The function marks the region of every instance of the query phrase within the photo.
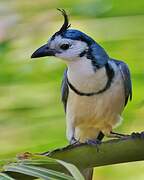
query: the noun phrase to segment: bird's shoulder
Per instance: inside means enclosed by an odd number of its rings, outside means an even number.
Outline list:
[[[128,65],[124,62],[120,60],[112,59],[110,60],[115,63],[119,70],[120,70],[124,85],[125,95],[125,105],[127,104],[128,100],[132,100],[132,87],[131,76],[130,71]]]

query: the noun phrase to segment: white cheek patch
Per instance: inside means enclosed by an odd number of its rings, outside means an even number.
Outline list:
[[[88,50],[88,47],[86,43],[82,41],[76,41],[76,39],[73,43],[72,47],[73,48],[69,49],[77,54],[80,54],[82,51],[87,50]]]
[[[88,47],[86,43],[81,41],[74,40],[70,40],[73,41],[72,44],[72,46],[67,50],[61,52],[61,53],[55,55],[58,57],[60,57],[64,59],[73,59],[79,56],[79,54],[86,50],[88,50]]]
[[[73,40],[65,38],[61,38],[63,37],[60,35],[56,36],[52,41],[50,39],[48,43],[49,43],[49,47],[52,49],[58,50],[56,51],[60,53],[56,53],[55,56],[58,57],[59,57],[66,60],[70,60],[78,57],[83,51],[88,50],[88,47],[86,43],[82,41],[78,40]],[[65,50],[60,49],[60,45],[64,44],[68,44],[67,43],[71,45],[69,49]]]

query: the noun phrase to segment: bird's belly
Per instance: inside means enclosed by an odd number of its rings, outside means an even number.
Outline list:
[[[109,134],[113,127],[117,125],[120,119],[120,115],[124,107],[124,91],[123,86],[120,81],[119,83],[118,81],[117,85],[113,86],[103,93],[93,96],[88,97],[86,96],[80,96],[76,94],[72,91],[70,90],[67,107],[67,125],[70,121],[70,125],[71,123],[75,129],[75,136],[79,139],[95,138],[96,137],[98,132],[101,131],[105,134]]]

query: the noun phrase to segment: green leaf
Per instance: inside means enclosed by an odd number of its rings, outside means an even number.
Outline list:
[[[19,160],[17,163],[12,163],[5,166],[5,170],[19,173],[24,174],[31,176],[36,177],[46,178],[46,176],[50,178],[61,179],[69,179],[74,180],[72,179],[80,180],[84,180],[84,179],[77,167],[69,163],[63,162],[65,161],[53,159],[46,156],[36,155],[32,155],[31,154],[30,159]],[[65,174],[64,173],[70,173],[73,177],[70,176]],[[15,173],[13,177],[17,177]],[[63,173],[61,173],[62,171]],[[23,175],[22,177],[24,177]]]
[[[60,172],[48,169],[47,169],[40,167],[32,166],[28,165],[16,164],[10,164],[5,167],[6,172],[7,171],[16,172],[24,174],[35,177],[40,178],[42,178],[46,180],[55,180],[53,179],[58,180],[73,180],[75,179],[70,176]]]
[[[14,179],[7,175],[3,173],[0,173],[0,180],[14,180]]]
[[[31,156],[31,160],[27,160],[21,161],[22,164],[29,165],[37,166],[41,167],[48,168],[48,169],[52,167],[52,165],[57,165],[60,166],[60,164],[66,168],[72,175],[75,179],[81,180],[85,180],[84,179],[77,167],[72,164],[64,162],[65,161],[53,159],[48,157],[49,156],[33,155]],[[56,166],[54,166],[53,170],[54,169],[55,171]],[[60,170],[62,170],[61,168]]]
[[[57,160],[58,162],[68,169],[70,173],[71,173],[75,180],[84,180],[84,178],[80,172],[77,167],[72,164],[64,162],[65,161]]]

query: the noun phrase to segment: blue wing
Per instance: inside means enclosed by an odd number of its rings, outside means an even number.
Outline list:
[[[65,113],[66,111],[67,102],[69,91],[67,83],[67,68],[64,72],[62,83],[61,88],[61,97],[64,107]]]
[[[125,92],[125,107],[127,104],[128,100],[132,100],[132,85],[130,72],[128,67],[127,64],[122,61],[120,61],[112,59],[117,65],[119,68],[122,75],[123,80],[124,84]]]

